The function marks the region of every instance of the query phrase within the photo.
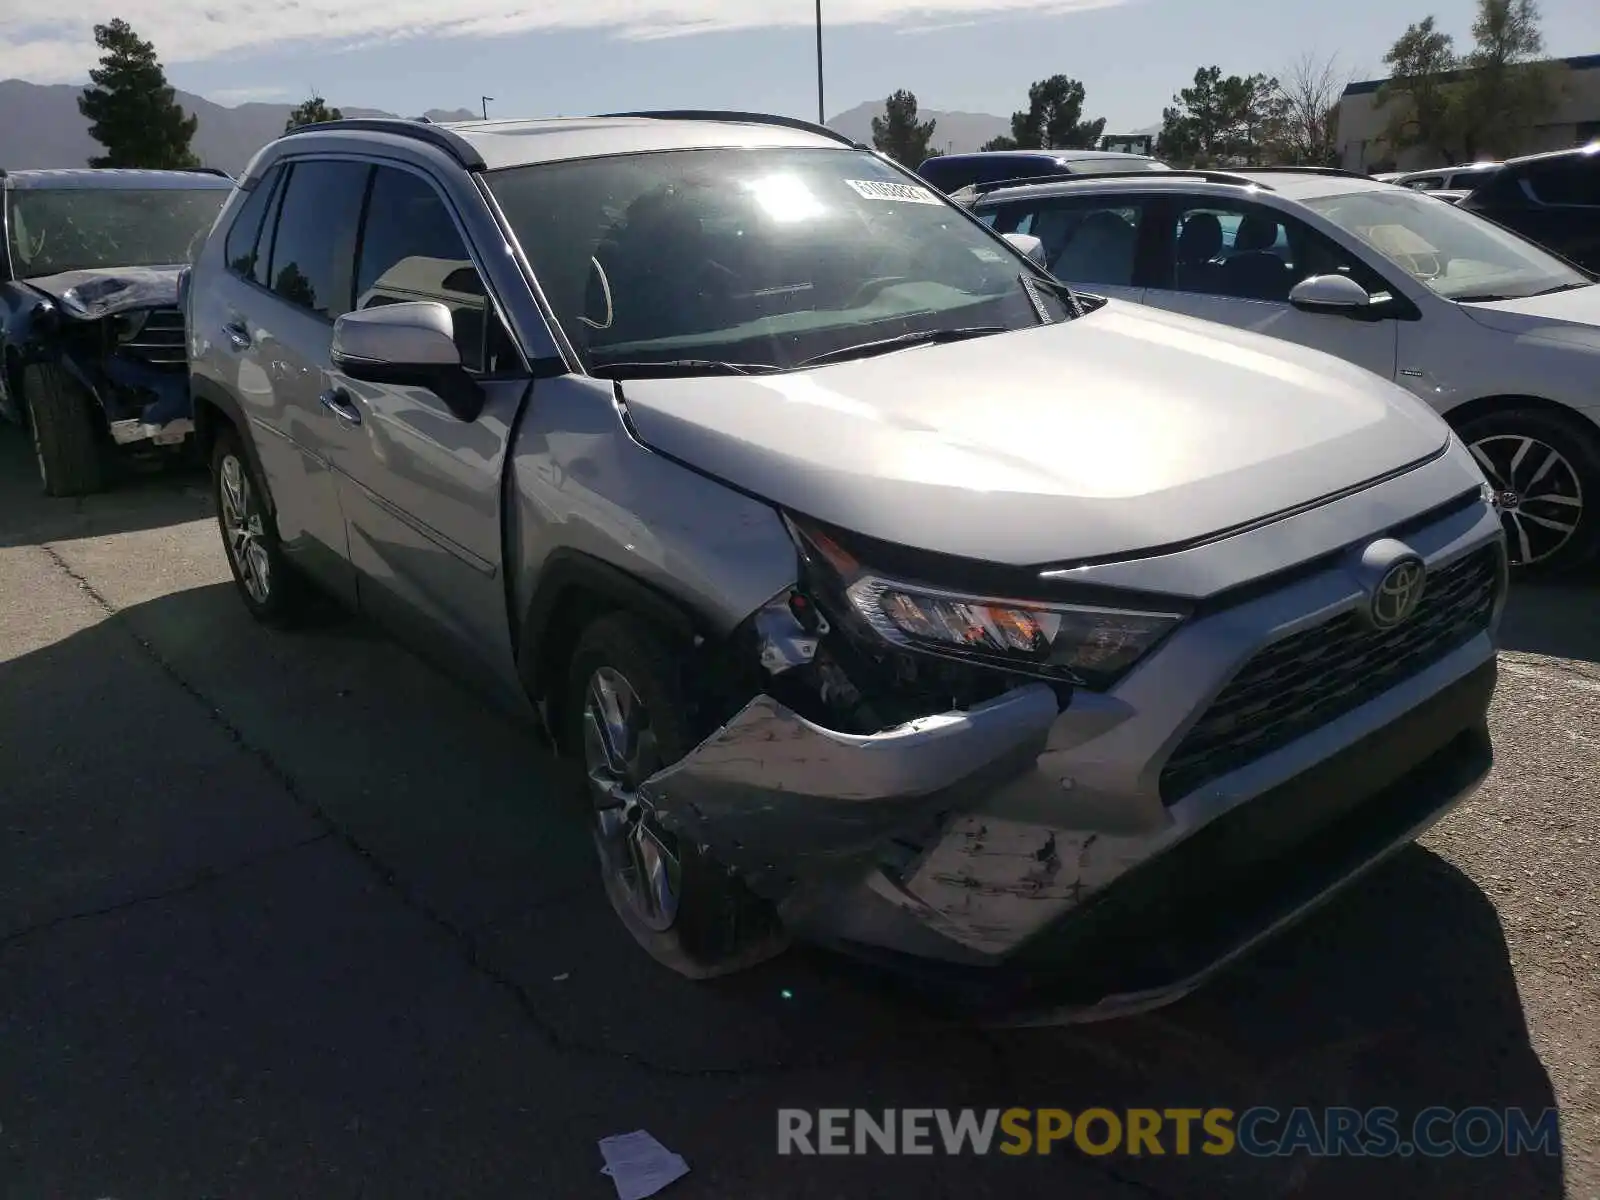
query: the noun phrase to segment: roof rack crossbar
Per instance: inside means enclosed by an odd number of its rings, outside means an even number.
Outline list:
[[[715,121],[764,124],[813,133],[854,148],[859,148],[860,144],[847,136],[825,126],[801,119],[774,115],[730,110],[652,110],[598,114],[603,119],[642,118],[693,121]]]
[[[284,137],[323,132],[336,133],[340,131],[386,133],[430,144],[448,154],[467,170],[484,170],[486,165],[480,154],[467,140],[445,126],[398,118],[360,117],[303,125],[286,132]]]

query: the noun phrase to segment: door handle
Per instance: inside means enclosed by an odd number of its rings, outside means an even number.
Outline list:
[[[251,338],[245,326],[241,322],[231,321],[222,325],[222,332],[236,349],[241,350],[248,349],[251,345]]]
[[[331,388],[321,393],[319,400],[322,405],[342,421],[350,425],[360,425],[362,420],[360,412],[355,406],[346,390],[342,388]]]

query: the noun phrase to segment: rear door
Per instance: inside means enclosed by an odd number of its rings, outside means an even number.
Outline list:
[[[324,439],[325,425],[315,387],[331,344],[332,319],[347,309],[350,283],[348,266],[362,193],[360,167],[336,161],[304,160],[276,165],[262,178],[240,211],[224,243],[229,267],[217,286],[222,306],[218,328],[204,330],[229,390],[239,399],[272,497],[280,537],[296,562],[346,602],[355,601],[354,576],[348,564],[344,521]]]
[[[998,232],[1027,234],[1041,239],[1050,273],[1082,290],[1134,302],[1144,299],[1143,268],[1146,258],[1144,240],[1145,216],[1153,207],[1154,197],[1135,194],[1113,194],[1097,190],[1092,193],[1014,201],[998,207],[992,227]]]
[[[511,436],[530,375],[485,287],[484,279],[449,200],[421,170],[387,162],[373,167],[353,269],[355,310],[406,301],[438,301],[450,308],[462,361],[484,392],[484,407],[476,420],[462,420],[429,388],[357,381],[325,365],[318,387],[336,400],[336,410],[324,410],[325,438],[348,524],[349,550],[358,575],[362,607],[414,643],[443,654],[454,668],[492,685],[514,677],[502,565],[502,482]]]
[[[1146,304],[1294,342],[1330,353],[1390,379],[1395,378],[1398,329],[1395,319],[1302,312],[1288,302],[1289,291],[1301,280],[1319,274],[1348,274],[1375,296],[1390,290],[1369,266],[1286,211],[1249,201],[1222,196],[1166,196],[1159,220],[1155,218],[1158,264],[1145,295]]]

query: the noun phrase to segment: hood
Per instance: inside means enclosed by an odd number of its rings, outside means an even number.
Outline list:
[[[26,279],[27,285],[55,300],[65,314],[83,320],[96,320],[119,312],[144,308],[171,307],[177,304],[179,277],[184,267],[132,267],[69,271],[53,275]]]
[[[1459,304],[1460,309],[1478,324],[1499,331],[1542,340],[1572,344],[1600,351],[1600,285],[1592,285],[1549,294],[1510,300]]]
[[[1115,301],[1079,320],[963,342],[914,348],[866,360],[771,376],[625,380],[620,391],[641,440],[678,460],[802,515],[894,543],[997,563],[1031,565],[1126,555],[1204,538],[1334,495],[1431,457],[1447,445],[1448,429],[1437,415],[1401,388],[1327,355],[1261,336]]]

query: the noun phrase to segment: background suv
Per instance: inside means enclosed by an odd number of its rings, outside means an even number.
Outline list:
[[[630,935],[658,960],[691,977],[727,971],[774,951],[789,932],[995,988],[1052,984],[1080,1004],[1149,1003],[1176,995],[1412,837],[1476,785],[1492,757],[1485,726],[1504,577],[1503,539],[1476,466],[1434,413],[1389,383],[1312,350],[1069,292],[967,213],[880,155],[806,123],[731,114],[671,114],[442,125],[360,120],[301,128],[260,152],[192,269],[190,347],[198,430],[213,460],[220,529],[243,601],[263,621],[288,621],[310,580],[527,712],[586,770],[588,812],[607,895]]]
[[[1054,177],[1077,174],[1161,171],[1168,169],[1165,164],[1151,157],[1129,153],[1093,150],[1019,150],[1015,151],[986,151],[935,156],[922,163],[916,172],[926,181],[947,194],[975,184],[990,184],[1004,180]]]
[[[1460,206],[1493,220],[1563,256],[1591,272],[1600,272],[1600,140],[1583,148],[1531,156],[1510,161],[1477,183]]]
[[[1600,549],[1600,289],[1590,276],[1516,235],[1427,194],[1336,171],[1266,168],[1236,172],[1180,172],[1002,188],[979,197],[973,211],[998,231],[1039,237],[1051,271],[1074,284],[1106,294],[1315,347],[1398,382],[1445,415],[1471,448],[1498,495],[1516,565],[1562,571],[1589,563]]]

